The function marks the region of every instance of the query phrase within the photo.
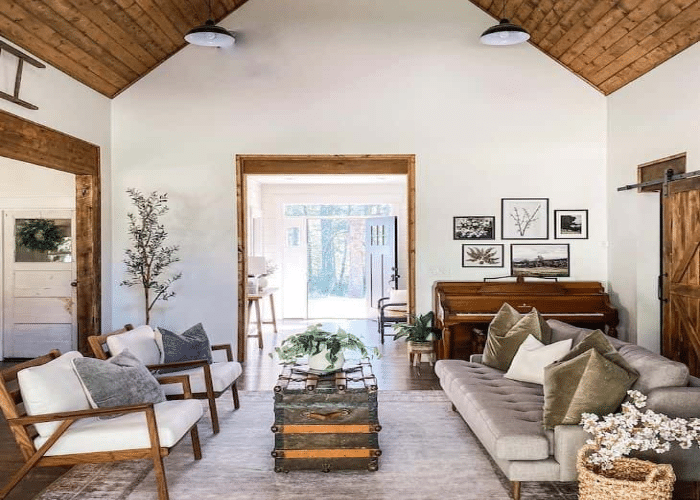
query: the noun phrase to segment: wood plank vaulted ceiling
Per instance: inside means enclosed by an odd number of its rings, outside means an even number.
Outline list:
[[[146,74],[184,46],[183,36],[192,27],[202,24],[208,16],[207,0],[0,0],[0,35],[106,96],[113,97]],[[527,29],[531,35],[531,43],[607,95],[620,88],[700,40],[700,0],[512,0],[507,3],[506,17]],[[244,4],[247,0],[211,0],[212,17],[218,22]],[[503,6],[502,0],[469,0],[498,20]],[[480,33],[465,33],[465,36],[479,37]],[[495,47],[488,50],[509,50]]]

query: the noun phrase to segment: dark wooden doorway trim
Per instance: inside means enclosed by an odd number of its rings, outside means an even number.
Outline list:
[[[246,309],[247,299],[246,280],[247,272],[245,255],[247,255],[246,241],[247,195],[247,175],[328,175],[351,174],[382,175],[394,174],[405,175],[407,180],[408,270],[409,311],[413,312],[415,300],[415,155],[304,155],[300,156],[278,155],[236,155],[236,163],[238,262],[238,361],[244,361],[246,352]]]
[[[100,209],[101,205],[100,182],[100,148],[95,145],[4,111],[0,110],[0,156],[22,161],[65,172],[75,174],[76,198],[76,228],[77,302],[78,350],[88,353],[87,337],[91,335],[99,335],[101,326],[101,228]]]

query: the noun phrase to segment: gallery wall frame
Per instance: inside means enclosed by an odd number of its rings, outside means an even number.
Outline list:
[[[524,244],[510,244],[511,276],[534,277],[542,278],[545,277],[570,277],[570,247],[568,243],[526,243]]]
[[[504,268],[504,244],[462,244],[462,267],[469,268]]]
[[[588,239],[588,209],[572,209],[570,210],[554,210],[554,239]]]
[[[495,240],[495,216],[455,216],[453,219],[453,240]]]
[[[504,240],[545,240],[549,239],[549,198],[503,198],[501,201],[501,238]]]

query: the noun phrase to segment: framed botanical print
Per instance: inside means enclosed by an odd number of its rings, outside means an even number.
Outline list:
[[[569,244],[511,244],[511,275],[516,276],[539,277],[568,277],[570,274],[570,269]]]
[[[548,208],[549,200],[546,198],[504,198],[502,201],[501,225],[502,239],[548,239],[549,233]]]
[[[453,218],[453,239],[458,240],[491,240],[495,239],[495,216],[460,216]]]
[[[503,256],[504,248],[504,244],[462,244],[462,267],[504,267],[504,260]]]
[[[577,210],[554,210],[555,228],[555,239],[588,239],[588,210],[583,209]]]

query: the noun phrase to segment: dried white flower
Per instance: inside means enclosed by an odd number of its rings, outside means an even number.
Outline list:
[[[689,421],[681,418],[673,418],[647,410],[641,413],[640,409],[646,406],[647,397],[638,391],[628,391],[631,401],[622,404],[622,413],[604,415],[602,419],[598,415],[587,413],[582,414],[580,425],[595,438],[586,443],[597,446],[597,450],[588,457],[589,463],[608,469],[612,468],[615,460],[627,455],[632,451],[644,451],[653,450],[659,454],[670,450],[672,442],[678,442],[681,448],[689,449],[695,441],[700,445],[700,419],[694,418]]]

